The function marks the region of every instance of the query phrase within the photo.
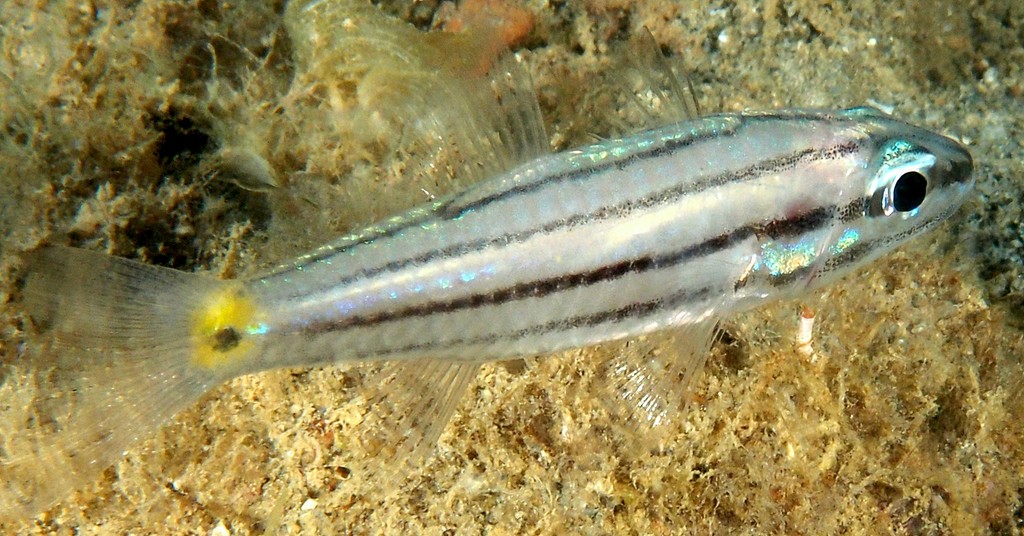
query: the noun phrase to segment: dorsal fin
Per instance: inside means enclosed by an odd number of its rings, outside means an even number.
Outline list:
[[[295,87],[324,96],[327,124],[333,116],[342,118],[332,135],[354,160],[375,170],[375,180],[392,184],[396,195],[359,198],[367,208],[359,209],[357,222],[367,223],[498,174],[549,151],[549,144],[529,73],[514,54],[500,51],[507,38],[495,38],[490,26],[457,32],[423,32],[365,2],[300,0],[289,4],[283,19],[293,43],[296,68]],[[391,219],[323,246],[322,251],[336,251],[402,225]],[[302,189],[304,181],[286,181],[289,188]],[[321,192],[315,186],[308,191]]]
[[[501,51],[505,44],[490,25],[468,27],[460,32],[423,32],[370,6],[351,2],[326,2],[304,1],[289,6],[285,19],[290,34],[297,36],[296,55],[301,77],[330,81],[348,91],[354,87],[359,110],[350,111],[387,120],[393,133],[389,142],[402,161],[403,177],[427,176],[426,185],[439,180],[447,172],[459,187],[501,172],[548,151],[548,142],[530,77],[513,54]]]
[[[701,116],[701,111],[693,85],[687,73],[680,69],[674,69],[665,56],[649,28],[645,27],[636,39],[637,54],[636,59],[636,69],[647,76],[650,89],[662,103],[666,110],[662,117],[670,122],[674,122],[690,119],[695,119]]]
[[[430,90],[436,96],[419,109],[408,110],[410,114],[420,118],[420,128],[426,127],[417,137],[427,143],[438,143],[438,149],[454,151],[460,165],[455,172],[460,183],[471,183],[497,175],[548,151],[548,141],[539,107],[529,74],[513,54],[505,54],[496,61],[485,77],[475,80],[439,79]]]
[[[674,62],[666,58],[652,34],[645,28],[643,32],[626,43],[615,53],[613,63],[598,83],[601,87],[600,91],[611,92],[610,102],[616,117],[608,119],[613,131],[609,135],[619,136],[700,117],[701,112],[692,83],[686,73]]]

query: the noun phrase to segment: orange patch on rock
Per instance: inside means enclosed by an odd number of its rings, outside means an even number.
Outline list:
[[[440,26],[445,32],[465,33],[473,36],[480,48],[480,63],[477,70],[479,74],[486,73],[496,57],[509,48],[521,43],[534,27],[536,18],[534,14],[513,0],[467,0],[460,3],[450,15],[441,17]]]

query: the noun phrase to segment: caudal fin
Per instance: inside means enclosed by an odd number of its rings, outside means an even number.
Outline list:
[[[38,334],[0,370],[0,518],[19,519],[36,515],[80,487],[91,482],[131,447],[229,376],[221,358],[246,351],[244,337],[234,324],[253,312],[239,296],[237,284],[77,249],[50,247],[28,254],[29,273],[23,299]]]

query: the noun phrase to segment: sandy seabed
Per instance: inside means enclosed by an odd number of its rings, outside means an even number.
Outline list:
[[[1024,526],[1024,244],[1024,153],[1024,8],[1015,0],[974,1],[690,2],[592,0],[566,3],[530,1],[521,6],[532,17],[516,45],[532,74],[555,149],[585,143],[608,127],[606,101],[583,94],[619,45],[647,26],[670,59],[684,61],[707,110],[874,105],[892,108],[893,115],[964,140],[977,162],[977,188],[971,200],[950,222],[842,281],[809,296],[731,318],[670,437],[657,448],[638,446],[629,427],[609,420],[582,380],[611,355],[631,349],[619,344],[485,367],[431,457],[403,482],[383,483],[347,460],[354,420],[369,409],[357,402],[365,373],[349,368],[273,371],[237,379],[215,390],[83,489],[34,521],[0,526],[3,531],[27,534],[683,534],[1017,534]],[[0,268],[0,363],[14,361],[24,336],[16,281],[23,275],[19,254],[42,243],[75,245],[158,264],[230,277],[249,275],[348,230],[412,206],[451,185],[409,174],[373,137],[337,139],[360,130],[335,113],[349,86],[297,88],[299,39],[283,23],[285,4],[146,1],[113,6],[74,2],[3,2],[0,11]],[[383,5],[390,14],[426,29],[442,7],[431,1]],[[792,343],[802,304],[817,313],[813,355],[801,355]]]

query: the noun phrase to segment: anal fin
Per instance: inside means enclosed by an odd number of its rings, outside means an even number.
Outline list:
[[[376,392],[370,395],[367,406],[367,416],[356,432],[367,447],[366,470],[397,484],[426,460],[432,452],[438,439],[453,416],[466,390],[473,381],[480,368],[480,363],[441,361],[392,362],[379,371],[376,381]]]

